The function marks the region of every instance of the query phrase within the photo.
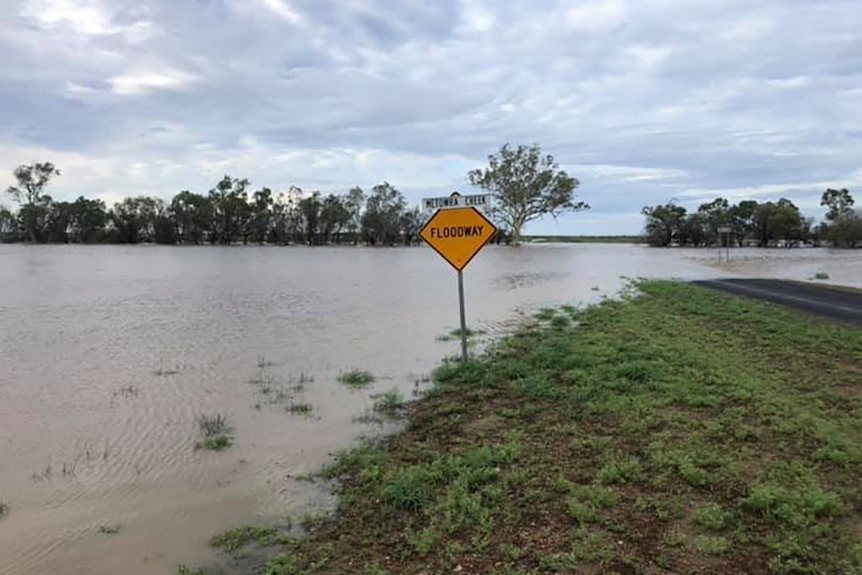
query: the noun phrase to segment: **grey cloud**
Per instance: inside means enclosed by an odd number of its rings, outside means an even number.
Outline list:
[[[282,187],[292,183],[340,189],[393,177],[412,199],[465,186],[465,172],[504,142],[538,142],[582,180],[582,194],[595,207],[590,215],[563,219],[558,223],[578,232],[581,219],[593,233],[638,231],[640,206],[687,195],[734,189],[761,198],[790,186],[795,201],[817,193],[820,182],[862,184],[857,163],[862,151],[862,91],[862,51],[855,0],[769,0],[753,4],[747,1],[625,0],[510,2],[483,0],[393,3],[383,0],[284,0],[284,6],[300,16],[296,23],[266,9],[263,0],[210,0],[205,2],[80,0],[101,19],[98,26],[54,24],[49,29],[23,14],[31,0],[12,0],[12,8],[0,15],[0,48],[9,56],[0,63],[6,82],[0,90],[0,144],[82,155],[100,166],[97,176],[87,176],[87,161],[74,165],[92,193],[121,189],[130,178],[118,167],[144,160],[164,182],[154,188],[203,187],[214,172],[241,170],[256,183]],[[340,159],[332,165],[281,167],[279,159],[298,152],[307,157],[330,152]],[[285,181],[299,174],[305,181]]]

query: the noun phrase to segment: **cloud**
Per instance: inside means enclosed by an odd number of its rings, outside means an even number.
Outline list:
[[[858,159],[862,154],[861,40],[855,27],[856,0],[766,0],[754,4],[740,0],[692,2],[683,0],[512,1],[470,0],[394,3],[384,0],[74,0],[9,0],[0,16],[0,75],[0,147],[8,165],[0,168],[0,187],[4,187],[18,158],[50,159],[65,169],[52,192],[57,196],[153,193],[167,198],[181,189],[208,190],[225,172],[280,190],[292,184],[332,191],[389,180],[416,203],[423,196],[467,189],[465,173],[504,143],[538,143],[581,181],[580,194],[594,207],[590,213],[536,223],[532,230],[553,229],[559,233],[631,233],[641,229],[640,207],[676,198],[695,204],[713,194],[763,199],[789,194],[812,215],[823,213],[817,204],[823,183],[859,188]]]
[[[130,72],[109,78],[107,82],[111,85],[111,90],[114,94],[123,95],[139,95],[158,90],[178,90],[186,88],[196,80],[195,76],[176,70],[165,70],[161,71],[138,71]]]
[[[70,0],[31,0],[23,6],[22,14],[41,27],[48,30],[56,29],[67,26],[76,33],[87,35],[97,35],[112,34],[118,30],[111,24],[111,18],[100,4],[86,1],[82,2]]]
[[[293,9],[283,0],[261,0],[264,6],[275,15],[293,24],[298,24],[301,22],[301,18],[298,12]]]
[[[627,14],[626,4],[621,0],[581,0],[565,11],[565,21],[571,29],[583,31],[600,31],[608,29],[623,23]]]

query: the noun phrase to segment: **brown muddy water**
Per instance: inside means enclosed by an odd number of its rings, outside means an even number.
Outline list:
[[[291,476],[314,471],[361,434],[380,430],[356,421],[373,403],[371,395],[397,388],[408,399],[442,358],[458,352],[458,342],[437,340],[458,325],[456,274],[430,249],[301,248],[209,248],[0,246],[0,500],[10,507],[0,524],[0,575],[122,574],[145,575],[173,573],[178,563],[203,564],[215,558],[206,543],[212,535],[237,524],[297,516],[321,503],[321,493]],[[549,245],[485,249],[465,272],[468,324],[494,336],[507,332],[522,314],[544,305],[587,303],[614,293],[625,282],[620,276],[695,279],[734,276],[790,277],[804,281],[820,270],[831,274],[831,283],[862,283],[862,254],[821,250],[736,252],[729,266],[716,267],[715,252],[653,249],[621,245]],[[227,413],[236,444],[222,454],[195,450],[197,414]],[[339,374],[352,369],[367,370],[379,378],[368,390],[350,391],[337,381]],[[285,408],[291,402],[311,404],[311,415],[289,414]]]

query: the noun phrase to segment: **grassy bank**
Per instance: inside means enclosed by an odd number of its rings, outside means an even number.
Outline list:
[[[237,571],[278,575],[311,573],[380,575],[445,573],[515,575],[567,573],[818,573],[829,574],[862,573],[862,397],[862,331],[691,285],[646,281],[640,297],[606,302],[583,311],[566,308],[538,326],[524,328],[480,360],[442,365],[436,374],[437,386],[414,406],[406,430],[383,440],[366,442],[342,454],[322,475],[335,481],[340,503],[336,518],[312,521],[308,535],[297,538],[274,529],[240,530],[220,542],[240,558],[233,564]],[[262,545],[270,546],[266,563],[248,567],[247,556]]]

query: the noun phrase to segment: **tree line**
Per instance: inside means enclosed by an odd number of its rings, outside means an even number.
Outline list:
[[[82,196],[73,201],[56,201],[46,193],[47,185],[61,173],[53,163],[37,162],[14,169],[17,185],[8,188],[7,194],[19,204],[16,214],[0,205],[0,241],[40,243],[209,244],[223,245],[256,243],[325,245],[346,243],[385,246],[417,244],[424,216],[418,207],[409,207],[403,194],[388,182],[376,185],[368,192],[357,186],[343,194],[308,192],[292,185],[286,193],[275,193],[267,186],[251,192],[250,181],[225,175],[206,195],[183,189],[168,202],[156,197],[142,196],[125,198],[110,208],[101,200]],[[493,196],[493,206],[489,214],[500,230],[493,241],[518,244],[524,224],[549,213],[555,217],[563,212],[589,209],[586,204],[573,198],[579,182],[560,168],[551,155],[543,155],[538,144],[513,146],[506,144],[496,153],[488,156],[488,167],[469,171],[467,181]]]
[[[742,247],[748,245],[763,247],[792,247],[804,244],[819,246],[827,243],[836,247],[854,248],[862,246],[862,212],[853,210],[854,200],[848,189],[829,189],[822,194],[820,205],[827,208],[824,221],[816,225],[814,218],[805,218],[793,202],[785,198],[774,201],[760,202],[748,200],[733,204],[723,197],[701,204],[696,211],[689,213],[685,207],[673,203],[643,207],[642,212],[646,219],[645,231],[649,245],[664,247],[674,245],[699,247],[732,244]],[[720,233],[725,229],[729,229],[728,233]]]
[[[225,175],[206,195],[183,189],[169,201],[149,196],[127,197],[109,209],[102,200],[80,197],[73,201],[57,201],[45,193],[46,184],[60,173],[52,163],[34,163],[14,170],[18,184],[6,191],[20,204],[17,214],[6,208],[0,209],[0,238],[8,242],[21,241],[36,243],[87,243],[225,245],[258,243],[319,245],[362,242],[371,245],[415,244],[422,221],[419,208],[409,208],[403,194],[387,181],[377,185],[367,193],[357,186],[345,194],[323,194],[292,187],[285,193],[274,194],[267,186],[251,192],[250,181]]]

